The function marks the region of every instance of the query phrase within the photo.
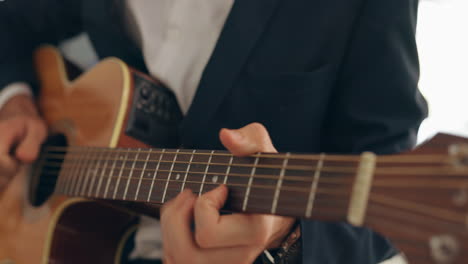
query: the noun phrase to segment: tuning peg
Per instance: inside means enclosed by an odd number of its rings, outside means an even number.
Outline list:
[[[449,146],[449,150],[448,151],[451,158],[455,166],[468,166],[468,144],[453,144]]]

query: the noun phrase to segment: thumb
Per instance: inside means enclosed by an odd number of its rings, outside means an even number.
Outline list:
[[[266,129],[262,124],[258,123],[252,123],[248,125],[239,129],[222,129],[220,132],[220,139],[223,145],[233,154],[237,156],[241,156],[250,155],[259,152],[277,152],[271,141],[270,137]]]
[[[47,134],[47,128],[44,121],[40,119],[31,119],[26,121],[26,131],[23,139],[19,145],[16,151],[16,155],[21,161],[29,163],[34,161],[37,157],[39,153],[41,145],[46,138]]]

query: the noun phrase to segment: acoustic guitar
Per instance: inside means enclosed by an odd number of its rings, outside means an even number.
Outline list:
[[[200,194],[226,183],[230,191],[228,201],[224,210],[233,212],[262,213],[325,221],[344,221],[357,226],[366,226],[391,239],[412,264],[468,264],[468,139],[440,134],[413,151],[396,155],[377,156],[372,153],[357,155],[301,154],[287,153],[260,153],[247,157],[235,157],[226,151],[178,149],[174,137],[181,115],[169,92],[158,82],[128,67],[120,60],[113,58],[106,59],[73,81],[69,81],[64,61],[56,50],[45,46],[36,53],[36,66],[41,84],[40,108],[54,138],[45,145],[37,162],[32,168],[23,168],[0,197],[0,262],[25,264],[46,263],[119,263],[125,242],[134,230],[138,213],[155,213],[154,205],[166,203],[187,187]],[[169,146],[150,148],[155,136],[165,138]],[[153,128],[164,124],[162,129]]]

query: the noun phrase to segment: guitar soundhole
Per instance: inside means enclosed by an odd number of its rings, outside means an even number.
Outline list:
[[[30,201],[33,206],[40,206],[46,202],[50,198],[54,191],[56,183],[65,155],[65,148],[67,145],[67,139],[62,135],[55,135],[48,138],[42,147],[39,158],[34,164],[32,168],[30,187]]]

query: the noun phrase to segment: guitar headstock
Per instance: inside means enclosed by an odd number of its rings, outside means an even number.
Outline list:
[[[366,225],[392,240],[399,249],[403,251],[410,264],[457,264],[468,263],[468,139],[444,134],[439,134],[432,139],[423,144],[413,151],[398,155],[382,156],[378,158],[367,212]]]

